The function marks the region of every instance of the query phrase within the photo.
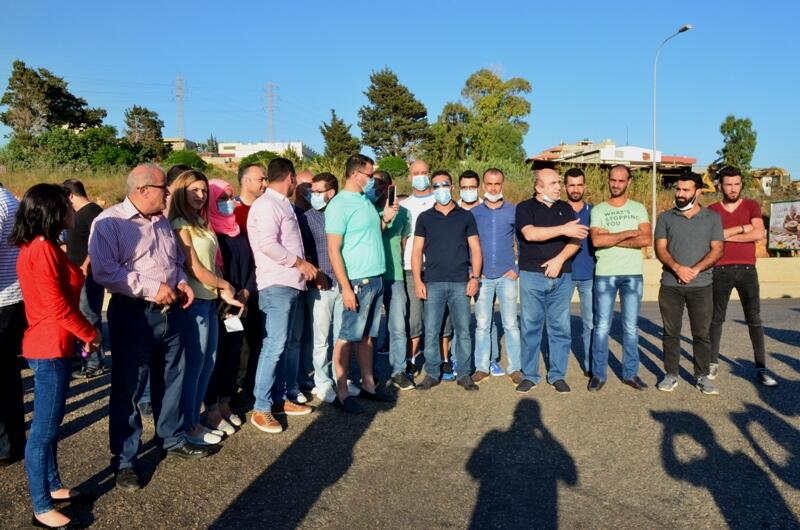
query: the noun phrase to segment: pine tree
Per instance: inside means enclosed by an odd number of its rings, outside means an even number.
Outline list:
[[[399,83],[397,75],[391,69],[386,68],[371,74],[370,78],[371,84],[365,93],[370,103],[359,109],[359,126],[362,132],[363,143],[372,148],[378,158],[389,156],[397,156],[408,159],[418,151],[421,143],[429,134],[426,108],[407,87]]]
[[[162,134],[163,122],[156,112],[141,106],[136,105],[125,110],[124,115],[125,128],[124,137],[133,145],[140,149],[141,157],[146,160],[155,159],[161,159],[169,154],[170,149],[163,141]]]
[[[337,116],[335,110],[331,108],[331,119],[329,123],[322,122],[320,130],[325,142],[324,157],[330,159],[345,159],[351,155],[359,152],[361,148],[361,142],[350,133],[350,126],[342,119]]]

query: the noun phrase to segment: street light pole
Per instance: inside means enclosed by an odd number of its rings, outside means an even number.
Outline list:
[[[657,51],[655,58],[653,72],[653,139],[652,162],[652,218],[651,220],[652,224],[653,236],[655,231],[656,221],[657,175],[656,142],[656,125],[657,121],[656,106],[656,91],[657,67],[660,54],[667,42],[678,35],[687,31],[694,27],[690,24],[685,24],[679,28],[676,32],[669,36],[662,42]],[[655,249],[655,237],[653,237],[653,244]]]

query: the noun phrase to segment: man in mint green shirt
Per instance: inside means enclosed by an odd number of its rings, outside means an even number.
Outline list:
[[[414,389],[414,384],[407,376],[405,372],[406,349],[407,343],[406,309],[408,301],[406,291],[403,263],[403,249],[411,231],[410,211],[400,206],[392,222],[383,231],[383,244],[385,256],[386,270],[383,277],[384,281],[383,306],[387,316],[385,329],[382,329],[380,335],[387,338],[378,351],[388,351],[392,385],[401,390]],[[392,177],[385,171],[376,171],[374,175],[377,200],[376,207],[381,214],[387,210],[388,188],[392,183]]]
[[[619,291],[623,334],[623,382],[638,390],[645,390],[648,386],[638,375],[639,362],[637,321],[643,290],[643,255],[641,249],[651,245],[651,227],[645,206],[627,198],[627,190],[631,180],[630,170],[625,165],[617,165],[610,168],[608,182],[611,197],[607,201],[593,207],[591,211],[590,234],[595,251],[596,260],[594,284],[595,317],[592,346],[592,377],[588,386],[589,391],[600,391],[607,378],[608,356],[608,339],[616,296]]]
[[[325,211],[325,228],[331,264],[341,290],[343,310],[341,325],[333,354],[337,393],[334,405],[346,412],[353,413],[359,412],[360,408],[348,394],[347,379],[353,343],[358,343],[356,355],[361,374],[361,385],[360,398],[382,401],[392,399],[378,390],[373,372],[372,338],[377,336],[380,322],[380,308],[383,291],[383,276],[386,270],[385,257],[381,230],[391,223],[397,212],[397,207],[388,208],[380,216],[373,203],[375,197],[374,160],[359,154],[348,158],[345,172],[346,180],[344,189],[331,200]]]

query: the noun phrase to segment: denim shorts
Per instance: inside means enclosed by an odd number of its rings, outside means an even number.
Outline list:
[[[383,288],[383,280],[380,275],[367,278],[350,280],[351,286],[355,292],[358,305],[358,311],[351,311],[345,308],[342,314],[341,326],[338,339],[353,342],[361,341],[366,336],[375,337],[379,334]]]

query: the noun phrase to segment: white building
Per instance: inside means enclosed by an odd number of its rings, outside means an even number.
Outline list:
[[[266,142],[250,143],[228,142],[219,142],[218,147],[219,157],[235,161],[260,151],[269,151],[280,154],[290,150],[299,157],[305,160],[309,160],[320,155],[302,142]]]

